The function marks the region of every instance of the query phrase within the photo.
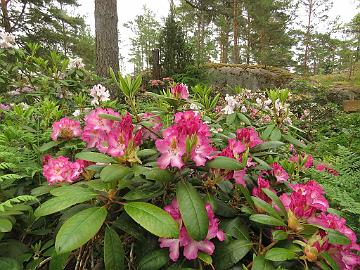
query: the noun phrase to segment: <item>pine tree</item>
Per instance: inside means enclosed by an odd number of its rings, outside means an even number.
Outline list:
[[[173,11],[171,12],[166,19],[165,25],[161,32],[160,39],[160,50],[161,60],[162,66],[164,70],[165,76],[169,76],[173,75],[177,73],[183,73],[188,65],[193,64],[193,58],[192,53],[189,46],[185,40],[183,31],[180,25],[175,20]]]

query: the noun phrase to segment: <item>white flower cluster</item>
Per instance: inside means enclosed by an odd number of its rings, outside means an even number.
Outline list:
[[[85,64],[83,63],[83,59],[78,57],[76,58],[74,58],[70,59],[68,66],[68,69],[81,69],[85,67]]]
[[[227,103],[227,105],[221,110],[225,113],[223,114],[233,114],[237,108],[240,108],[240,105],[241,107],[241,112],[243,113],[247,112],[247,110],[245,106],[242,106],[241,105],[241,95],[233,96],[226,94],[225,100]]]
[[[10,33],[4,32],[2,33],[0,33],[0,48],[10,48],[14,47],[15,43],[15,36]]]
[[[110,99],[110,94],[108,90],[103,86],[101,84],[97,84],[99,85],[95,85],[90,91],[90,95],[94,98],[93,99],[90,103],[94,106],[98,106],[100,102],[109,101]]]

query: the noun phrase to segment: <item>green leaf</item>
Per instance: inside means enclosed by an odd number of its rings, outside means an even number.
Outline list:
[[[226,116],[226,123],[228,126],[232,126],[236,119],[236,115],[237,117],[236,113],[232,113],[234,114],[230,114]]]
[[[4,257],[0,257],[0,269],[9,270],[22,270],[23,268],[18,261],[12,258]]]
[[[233,170],[240,170],[244,168],[244,167],[240,162],[235,159],[227,157],[219,156],[208,162],[207,163],[206,165],[210,168],[220,169]]]
[[[190,183],[186,182],[179,182],[176,189],[176,196],[182,218],[187,231],[191,238],[197,241],[203,240],[207,237],[209,222],[208,217],[204,202],[194,187]]]
[[[328,265],[330,265],[333,270],[339,270],[339,268],[337,264],[331,256],[325,251],[324,251],[320,254],[320,258],[321,257],[326,261]]]
[[[285,231],[279,230],[274,231],[272,232],[272,236],[274,240],[278,240],[279,241],[288,239],[289,235]]]
[[[43,144],[39,149],[40,152],[44,152],[62,143],[62,141],[50,141],[50,142]]]
[[[112,229],[107,227],[105,231],[104,244],[104,257],[105,269],[108,270],[120,270],[125,269],[125,255],[123,245],[116,231]]]
[[[140,158],[144,158],[158,154],[158,153],[159,152],[154,149],[143,149],[137,152],[137,156]]]
[[[251,269],[254,270],[275,270],[275,268],[272,264],[272,263],[266,260],[264,255],[259,255],[255,257],[253,261],[253,265]]]
[[[214,260],[215,264],[215,268],[218,270],[228,269],[237,263],[243,258],[246,256],[246,255],[250,250],[252,246],[252,243],[246,240],[235,240],[228,242],[219,244],[216,249],[215,252]]]
[[[157,270],[161,268],[167,264],[169,260],[169,255],[168,250],[164,249],[160,249],[151,252],[143,257],[139,262],[138,265],[138,269],[141,270]]]
[[[164,210],[154,205],[148,203],[138,202],[131,202],[126,204],[125,204],[124,208],[128,215],[144,228],[153,234],[160,237],[171,238],[178,238],[179,234],[179,230],[178,225],[174,219]]]
[[[90,240],[99,231],[105,220],[107,215],[107,210],[103,207],[93,207],[82,211],[74,215],[66,221],[60,228],[56,237],[55,243],[55,247],[57,254],[62,254],[76,249],[80,247]]]
[[[161,183],[165,183],[169,182],[173,179],[173,175],[167,170],[163,170],[159,168],[155,167],[156,168],[150,168],[142,167],[147,169],[141,172],[145,177],[146,179],[160,182]]]
[[[103,168],[100,174],[100,179],[106,182],[109,182],[122,180],[125,176],[129,174],[130,170],[128,167],[123,166],[119,164],[113,164]]]
[[[269,137],[272,131],[275,127],[275,125],[273,124],[270,125],[269,124],[263,132],[262,131],[261,137],[263,140],[267,140]]]
[[[66,185],[64,186],[59,187],[52,189],[51,189],[50,193],[54,196],[58,197],[61,196],[73,197],[89,195],[90,196],[98,195],[88,188],[75,185]]]
[[[226,222],[222,222],[221,226],[223,230],[226,234],[230,235],[235,238],[239,240],[246,240],[250,241],[250,237],[249,232],[247,227],[242,220],[238,217],[235,218]]]
[[[287,212],[283,204],[280,199],[274,192],[269,189],[265,188],[262,188],[262,190],[272,201],[275,204],[279,207],[281,214],[287,218]]]
[[[306,148],[306,145],[301,142],[289,134],[282,134],[283,139],[284,139],[290,143],[301,148]]]
[[[256,146],[251,149],[251,152],[258,152],[270,149],[275,149],[286,144],[282,143],[284,142],[278,141],[269,141],[265,142]]]
[[[66,253],[58,255],[54,252],[55,254],[52,255],[52,258],[49,265],[49,270],[54,270],[65,269],[65,265],[70,253]]]
[[[144,241],[145,238],[144,238],[146,231],[136,223],[135,222],[126,212],[124,212],[111,224],[114,226],[125,232],[140,241]]]
[[[257,197],[253,196],[252,195],[252,200],[253,200],[255,205],[257,208],[262,210],[269,214],[271,216],[275,218],[280,220],[282,219],[278,212],[269,204],[263,200]]]
[[[97,194],[92,192],[81,193],[73,193],[77,195],[75,196],[72,195],[68,196],[60,196],[52,198],[42,204],[35,210],[34,214],[37,218],[38,217],[49,215],[58,212],[76,204],[91,200],[97,196]]]
[[[280,130],[277,128],[275,128],[272,132],[270,136],[270,140],[275,141],[280,141],[281,139],[281,135],[282,135]]]
[[[123,119],[120,117],[108,114],[99,114],[98,116],[101,118],[111,120],[117,121],[121,121]]]
[[[251,207],[251,208],[255,209],[255,206],[253,200],[252,201],[251,196],[249,190],[247,188],[240,184],[237,184],[236,187],[240,190]]]
[[[101,163],[117,163],[117,161],[113,158],[101,153],[93,152],[81,152],[75,155],[76,158],[79,159],[92,162]]]
[[[253,214],[255,215],[251,215],[249,219],[255,222],[262,224],[274,226],[286,226],[286,224],[282,221],[273,217],[267,215],[261,214]]]
[[[249,119],[243,114],[238,112],[237,115],[240,120],[241,121],[247,125],[251,126],[251,123]]]
[[[332,244],[347,245],[351,243],[350,239],[341,233],[337,231],[330,229],[326,229],[327,234],[329,239],[329,243]]]
[[[4,218],[0,218],[0,232],[10,232],[12,229],[13,224],[12,223],[9,219]]]
[[[209,255],[205,253],[201,252],[198,253],[198,258],[204,262],[204,263],[208,265],[212,265],[212,257]]]
[[[266,259],[272,261],[279,261],[292,260],[297,258],[297,256],[295,252],[291,250],[284,248],[272,248],[266,253],[265,258]]]
[[[148,199],[153,198],[159,196],[164,193],[164,187],[163,185],[158,183],[158,182],[153,183],[155,184],[144,186],[146,187],[139,187],[132,190],[123,196],[123,199],[127,200],[133,200]]]

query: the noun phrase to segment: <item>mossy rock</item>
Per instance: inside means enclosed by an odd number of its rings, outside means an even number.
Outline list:
[[[283,69],[273,67],[257,65],[233,64],[215,64],[214,63],[203,66],[207,72],[209,83],[219,88],[240,86],[247,89],[256,90],[262,90],[274,88],[281,88],[286,86],[294,77],[291,73]]]

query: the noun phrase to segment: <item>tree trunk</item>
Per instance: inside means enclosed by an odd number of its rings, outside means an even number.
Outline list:
[[[99,76],[108,77],[109,75],[109,68],[111,67],[115,72],[119,72],[119,56],[118,33],[117,26],[118,22],[117,11],[117,0],[95,0],[95,23],[96,45],[96,71]]]
[[[155,49],[152,51],[153,57],[152,56],[153,62],[153,79],[155,79],[159,80],[160,78],[161,69],[160,64],[160,51],[159,49]]]
[[[4,0],[1,0],[1,8],[3,21],[3,25],[5,32],[11,33],[11,26],[9,17],[8,13],[8,9],[7,7],[8,1]]]
[[[239,56],[238,37],[238,0],[234,0],[233,3],[233,36],[234,40],[233,55],[233,62],[234,64],[238,64],[239,62]]]
[[[311,36],[311,28],[313,12],[313,0],[309,0],[308,16],[308,20],[307,29],[305,36],[304,42],[305,44],[304,63],[303,62],[304,74],[306,75],[308,71],[308,60],[309,48]]]

